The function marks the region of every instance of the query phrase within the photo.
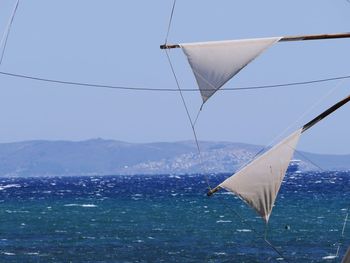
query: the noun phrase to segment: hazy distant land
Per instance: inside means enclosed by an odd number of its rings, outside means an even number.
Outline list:
[[[231,173],[250,160],[261,150],[261,146],[238,143],[222,142],[200,142],[203,160],[203,167],[200,163],[194,142],[187,141],[168,143],[146,143],[142,144],[100,139],[93,139],[79,142],[63,141],[30,141],[0,144],[0,176],[63,176],[86,175],[123,175],[146,174],[182,174],[207,173]],[[294,158],[301,160],[300,166],[301,170],[316,170],[320,168],[327,170],[350,170],[350,155],[322,155],[302,152],[301,154],[296,154]]]

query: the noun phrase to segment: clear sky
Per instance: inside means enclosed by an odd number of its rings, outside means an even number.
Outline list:
[[[0,71],[64,80],[136,87],[159,88],[176,88],[165,54],[158,48],[164,41],[172,0],[101,0],[62,0],[56,1],[39,0],[25,1],[21,0],[8,42],[6,53]],[[193,140],[191,129],[178,93],[122,91],[88,87],[68,86],[13,78],[0,75],[1,94],[0,99],[0,142],[9,142],[38,139],[59,140],[82,140],[96,137],[134,142]],[[170,33],[169,42],[181,43],[185,42],[309,34],[346,32],[350,30],[350,3],[345,0],[234,0],[178,0]],[[289,127],[289,131],[296,129],[325,109],[350,93],[350,80],[311,85],[297,86],[278,89],[254,91],[221,91],[214,95],[205,106],[197,126],[199,140],[244,142],[264,145],[268,144]],[[350,39],[340,39],[276,44],[225,86],[230,88],[291,82],[350,75]],[[298,149],[322,153],[350,154],[350,105],[347,105],[303,135]],[[181,50],[177,49],[170,52],[182,89],[192,89],[197,87],[193,75]],[[16,0],[2,0],[0,8],[0,29],[2,34]],[[201,102],[200,92],[186,92],[185,96],[192,115],[196,114]]]

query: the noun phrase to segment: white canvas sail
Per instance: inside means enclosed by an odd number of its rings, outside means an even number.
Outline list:
[[[293,156],[295,149],[303,129],[300,129],[295,132],[265,153],[253,161],[245,167],[219,185],[219,187],[223,188],[236,194],[258,212],[263,219],[268,222],[274,203],[282,182],[290,161]]]
[[[187,57],[198,84],[202,98],[204,103],[220,88],[243,68],[268,48],[280,40],[282,37],[276,37],[272,38],[266,38],[228,41],[179,44]]]

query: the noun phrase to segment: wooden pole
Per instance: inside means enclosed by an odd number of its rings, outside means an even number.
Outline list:
[[[346,263],[350,262],[350,247],[349,247],[343,259],[342,258],[342,263]]]
[[[221,189],[221,188],[222,187],[218,186],[212,189],[209,189],[211,190],[207,192],[207,196],[209,197],[213,195],[215,193]]]
[[[309,122],[303,126],[302,131],[303,132],[304,132],[329,115],[344,105],[350,101],[350,95],[348,96],[331,107],[325,111]]]
[[[280,41],[280,42],[297,41],[314,40],[333,39],[346,38],[350,38],[350,32],[346,33],[342,33],[330,34],[309,35],[299,36],[291,36],[283,37]]]
[[[293,36],[291,36],[283,37],[279,42],[301,41],[312,40],[318,40],[331,39],[350,38],[350,32],[346,33],[343,33],[327,34],[309,35]],[[160,49],[170,49],[178,48],[182,47],[178,44],[164,44],[160,46]]]

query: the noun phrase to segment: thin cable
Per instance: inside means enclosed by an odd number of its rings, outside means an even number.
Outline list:
[[[264,239],[264,243],[265,241],[267,245],[268,244],[273,250],[275,250],[276,253],[280,255],[280,257],[284,258],[282,259],[288,262],[280,251],[269,241],[267,237],[268,235],[269,228],[268,227],[268,223],[265,224]]]
[[[60,84],[68,85],[83,86],[99,88],[103,88],[114,89],[123,90],[144,91],[155,91],[157,92],[159,91],[174,92],[178,90],[170,89],[146,88],[138,87],[118,86],[111,85],[97,84],[78,82],[59,80],[50,79],[46,78],[34,77],[35,76],[24,75],[6,72],[0,71],[0,74],[12,77],[20,78],[38,81],[45,82]]]
[[[0,60],[0,66],[2,63],[6,48],[8,39],[10,33],[11,27],[13,23],[16,12],[18,8],[19,2],[19,0],[17,0],[17,1],[14,8],[13,12],[6,29],[4,33],[3,37],[0,44],[0,49],[2,46],[2,50]]]
[[[200,108],[198,112],[194,121],[194,126],[196,126],[196,124],[199,118],[202,108]]]
[[[178,87],[177,91],[180,93],[181,99],[183,103],[183,105],[186,111],[188,119],[189,119],[192,128],[193,130],[193,122],[188,109],[185,99],[183,95],[182,88],[181,90],[180,85],[177,77],[172,63],[169,54],[167,50],[165,52],[170,66],[171,70],[177,86]]]
[[[267,239],[267,225],[265,225],[265,229],[264,234],[259,233],[249,222],[249,221],[243,218],[233,207],[223,200],[221,200],[221,201],[227,209],[229,209],[241,222],[242,223],[250,229],[257,237],[258,238],[262,239],[265,243],[277,253],[284,261],[288,263],[289,262],[287,258],[269,241]]]
[[[288,263],[289,262],[286,258],[269,240],[265,239],[264,238],[265,243],[269,245],[282,259]]]
[[[96,84],[84,82],[79,82],[69,81],[39,77],[28,75],[14,73],[8,72],[0,71],[0,75],[3,75],[16,78],[20,78],[44,82],[61,84],[68,85],[85,86],[89,87],[102,88],[115,89],[122,90],[139,91],[162,92],[178,92],[178,89],[164,88],[157,88],[135,87],[121,86],[100,84]],[[297,82],[281,84],[277,84],[258,86],[254,86],[231,88],[219,89],[220,92],[225,91],[232,91],[251,90],[266,89],[273,88],[294,86],[310,84],[315,84],[317,83],[334,81],[344,79],[350,79],[350,75],[338,77],[307,81],[301,82]],[[182,89],[181,92],[197,92],[199,89]]]
[[[344,79],[349,79],[350,77],[350,75],[347,76],[336,77],[330,78],[326,78],[322,79],[314,80],[299,82],[294,82],[281,84],[267,85],[259,86],[255,86],[236,88],[227,88],[218,90],[218,91],[225,90],[247,90],[266,89],[282,87],[300,85],[314,84],[319,83],[333,81]]]
[[[344,85],[344,80],[339,83],[329,92],[315,103],[298,118],[294,123],[294,124],[288,126],[281,134],[277,136],[274,140],[278,137],[279,137],[292,127],[296,123],[298,122],[313,109],[328,97],[333,93],[334,93],[336,89],[338,89],[343,83]],[[325,171],[325,169],[324,169],[314,162],[312,161],[298,150],[294,148],[295,152],[302,156],[305,159],[314,166],[322,171]]]
[[[303,154],[299,151],[294,148],[295,152],[300,155],[300,156],[306,160],[314,166],[320,170],[324,172],[326,171],[326,170],[311,160],[305,155]]]
[[[344,82],[344,80],[343,80],[332,88],[329,92],[319,99],[312,105],[301,115],[292,123],[288,126],[280,133],[271,140],[270,143],[263,148],[262,151],[267,148],[271,146],[276,140],[280,138],[297,123],[302,119],[317,106],[323,101],[327,98],[333,93],[335,92],[335,90],[339,88]]]
[[[165,45],[167,44],[170,31],[172,23],[174,12],[176,4],[176,1],[178,0],[174,0],[172,8],[171,13],[169,20],[167,31],[165,39]]]
[[[171,69],[173,75],[181,97],[182,102],[186,111],[186,113],[190,123],[194,137],[198,152],[200,163],[201,166],[204,167],[203,165],[203,161],[201,152],[198,140],[197,134],[195,128],[194,122],[193,122],[190,114],[184,97],[177,77],[172,63],[169,55],[168,50],[165,50],[166,55]],[[209,190],[213,190],[212,189],[210,185],[209,180],[205,174],[205,179]]]

